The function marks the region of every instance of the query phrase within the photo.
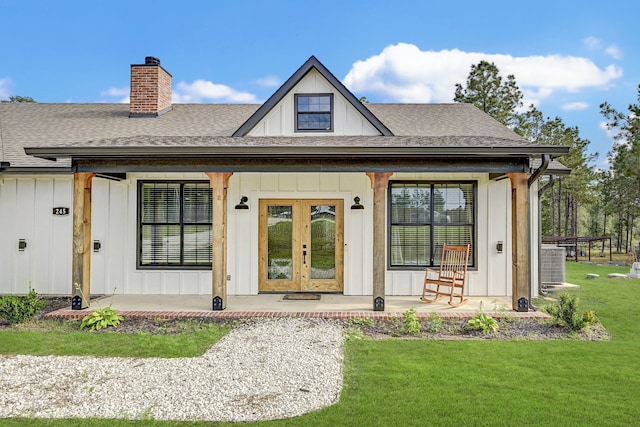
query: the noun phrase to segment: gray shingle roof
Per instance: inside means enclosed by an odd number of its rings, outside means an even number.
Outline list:
[[[454,104],[366,104],[367,108],[384,123],[397,136],[465,136],[502,138],[506,140],[526,142],[523,138],[477,108],[471,104],[464,104],[456,103]]]
[[[393,132],[395,136],[364,137],[331,135],[295,137],[230,137],[260,106],[237,104],[174,104],[172,112],[153,118],[129,118],[129,104],[61,104],[1,103],[0,108],[0,160],[11,163],[11,167],[68,167],[68,161],[53,162],[25,155],[24,147],[177,147],[284,147],[381,147],[467,147],[471,150],[498,148],[505,150],[512,148],[519,152],[531,147],[531,152],[538,152],[542,147],[525,140],[473,106],[466,104],[366,104],[372,113]]]

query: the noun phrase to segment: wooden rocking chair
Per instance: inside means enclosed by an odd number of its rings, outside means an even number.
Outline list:
[[[426,269],[422,296],[421,300],[429,303],[438,301],[445,296],[449,297],[449,305],[456,307],[466,303],[467,299],[464,298],[464,291],[467,275],[467,266],[469,257],[470,245],[456,246],[443,244],[442,255],[439,271],[428,268]],[[452,298],[459,298],[459,302],[454,303]]]

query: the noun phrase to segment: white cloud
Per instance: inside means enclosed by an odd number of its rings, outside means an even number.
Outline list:
[[[100,97],[113,98],[117,98],[118,100],[114,102],[123,103],[129,103],[129,99],[130,91],[129,87],[125,87],[123,88],[110,88],[100,93]]]
[[[221,101],[235,103],[253,103],[257,102],[256,96],[250,93],[237,91],[225,85],[212,83],[213,82],[202,80],[197,80],[192,83],[179,82],[173,90],[172,101],[176,103],[201,103],[206,100],[215,101]]]
[[[4,79],[0,79],[0,100],[7,100],[11,94],[11,79],[7,78],[2,78]]]
[[[590,37],[585,38],[583,42],[589,49],[594,50],[599,49],[602,44],[601,40],[593,36],[588,36]]]
[[[562,109],[571,111],[582,110],[587,109],[589,105],[588,103],[584,102],[571,102],[573,103],[569,103],[562,105]]]
[[[612,43],[605,48],[603,48],[603,41],[593,36],[589,36],[583,40],[584,43],[588,49],[597,51],[601,51],[614,59],[621,59],[623,55],[622,51],[617,45]]]
[[[621,59],[623,55],[623,53],[621,49],[616,45],[614,44],[610,44],[604,51],[605,53],[615,59]]]
[[[266,87],[277,87],[281,85],[282,83],[279,78],[273,75],[270,75],[260,78],[255,81],[259,86]]]
[[[606,122],[600,122],[598,126],[598,127],[606,133],[608,137],[612,138],[615,137],[616,133],[613,129],[609,129]]]
[[[209,81],[201,80],[197,80],[189,84],[185,82],[180,82],[172,89],[172,102],[177,103],[201,103],[209,101],[214,101],[236,103],[253,103],[258,102],[256,96],[247,92],[243,92],[237,91],[225,85],[215,84]],[[114,88],[116,87],[101,91],[100,96],[108,102],[130,103],[130,87]]]
[[[401,43],[387,47],[379,54],[355,63],[344,79],[345,85],[353,92],[373,98],[375,94],[383,102],[453,102],[455,84],[460,83],[464,85],[472,65],[484,60],[495,63],[503,75],[513,74],[525,98],[523,102],[527,106],[532,103],[538,105],[557,91],[576,92],[585,88],[606,86],[616,79],[622,76],[622,70],[613,64],[601,69],[588,58],[556,55],[519,57],[502,54],[489,54],[478,52],[465,52],[457,49],[436,51],[422,51],[413,44]]]

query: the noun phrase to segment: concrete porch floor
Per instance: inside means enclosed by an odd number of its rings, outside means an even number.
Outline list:
[[[283,317],[357,318],[369,318],[386,319],[400,316],[414,306],[419,317],[425,317],[434,312],[443,317],[452,317],[469,318],[476,314],[480,309],[497,317],[508,315],[516,317],[548,317],[544,312],[516,312],[511,309],[511,299],[507,297],[468,297],[467,303],[458,307],[448,306],[446,298],[434,303],[425,303],[417,296],[386,296],[385,301],[385,311],[373,311],[373,298],[369,296],[348,296],[336,294],[321,294],[320,300],[284,300],[284,294],[261,294],[257,295],[228,295],[227,300],[227,309],[220,311],[212,311],[212,295],[122,295],[106,296],[92,301],[89,308],[82,310],[73,310],[69,307],[48,314],[46,317],[81,318],[93,310],[110,305],[126,317],[167,318],[182,318],[195,317],[218,318]]]

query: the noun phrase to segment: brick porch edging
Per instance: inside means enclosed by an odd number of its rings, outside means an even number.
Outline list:
[[[291,317],[300,318],[347,319],[365,318],[376,320],[389,320],[403,317],[404,313],[400,312],[351,311],[347,312],[283,312],[261,311],[135,311],[119,311],[118,314],[127,318],[171,319],[190,318],[244,319],[249,318],[287,318]],[[496,319],[508,317],[518,319],[540,319],[551,318],[548,314],[539,311],[533,312],[489,312],[484,312]],[[65,308],[45,314],[45,318],[79,319],[92,312],[88,310],[73,310]],[[419,312],[415,315],[422,320],[434,313],[445,319],[470,319],[478,312]]]

